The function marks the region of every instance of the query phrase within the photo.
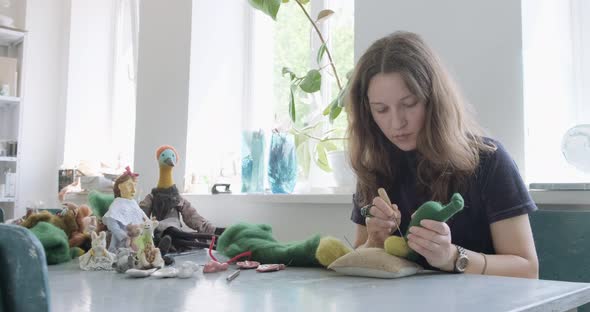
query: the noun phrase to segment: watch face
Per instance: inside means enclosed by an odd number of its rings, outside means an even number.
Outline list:
[[[465,271],[469,261],[468,260],[467,256],[463,255],[462,255],[457,259],[456,266],[457,271],[461,272]]]

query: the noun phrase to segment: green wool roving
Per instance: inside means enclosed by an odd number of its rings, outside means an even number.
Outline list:
[[[231,258],[243,252],[252,251],[252,260],[257,261],[263,264],[270,264],[275,263],[301,267],[320,266],[319,262],[315,259],[315,253],[318,248],[320,240],[320,235],[315,235],[306,240],[286,243],[279,242],[272,236],[272,229],[270,225],[264,224],[237,223],[227,228],[219,238],[217,245],[217,251],[229,258]]]
[[[459,193],[455,193],[448,204],[444,206],[440,203],[435,201],[429,201],[421,205],[417,210],[413,216],[404,237],[407,243],[407,236],[409,233],[409,229],[413,226],[420,226],[421,220],[427,219],[436,221],[445,222],[458,212],[462,210],[464,206],[464,201],[462,197]],[[406,258],[414,261],[418,259],[418,254],[412,250]]]
[[[96,191],[91,191],[88,196],[88,201],[89,205],[92,210],[94,215],[100,218],[107,212],[111,204],[114,200],[114,194],[107,194]]]
[[[47,222],[40,222],[32,228],[30,230],[40,241],[45,251],[47,264],[57,264],[69,261],[72,257],[70,250],[67,236],[63,230]]]

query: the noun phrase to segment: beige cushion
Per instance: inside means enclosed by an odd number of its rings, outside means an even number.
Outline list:
[[[382,248],[362,248],[351,252],[335,260],[328,268],[340,273],[347,275],[358,276],[384,278],[397,278],[415,274],[423,269],[421,266],[402,258],[388,254]]]

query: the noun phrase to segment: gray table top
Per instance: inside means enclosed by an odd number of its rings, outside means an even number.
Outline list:
[[[153,277],[137,279],[111,271],[86,272],[79,269],[77,259],[68,263],[49,267],[49,280],[52,310],[62,312],[107,311],[305,311],[410,311],[563,311],[590,302],[590,284],[487,276],[428,273],[397,279],[381,279],[343,276],[335,272],[319,268],[301,268],[289,267],[283,271],[268,273],[258,273],[253,270],[244,271],[233,281],[227,283],[226,278],[236,268],[232,265],[228,271],[204,274],[200,270],[188,279],[160,279]],[[203,264],[209,260],[205,249],[191,254],[176,257],[176,265],[188,260]]]

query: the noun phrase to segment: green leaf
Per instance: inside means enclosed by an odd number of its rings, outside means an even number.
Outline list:
[[[334,105],[338,105],[338,97],[335,97],[330,104],[324,108],[323,113],[322,111],[323,116],[325,116],[329,115],[331,110]]]
[[[340,108],[344,107],[345,103],[344,99],[347,93],[348,88],[346,87],[341,90],[340,91],[337,97],[337,103]]]
[[[276,17],[280,7],[282,0],[249,0],[250,5],[254,8],[266,14],[276,21]]]
[[[289,68],[287,67],[283,67],[282,70],[282,76],[286,75],[284,74],[289,74],[290,76],[290,80],[292,81],[296,78],[297,78],[295,73]]]
[[[291,129],[291,133],[293,134],[295,143],[295,146],[298,147],[302,144],[306,143],[309,139],[310,138],[306,135],[300,132],[298,132],[293,129]]]
[[[317,158],[314,159],[319,168],[327,172],[331,172],[332,170],[329,164],[327,157],[326,149],[324,144],[326,143],[324,142],[319,142],[316,146],[316,154]]]
[[[293,122],[296,122],[296,112],[295,103],[294,99],[293,88],[290,88],[290,98],[289,109],[289,113],[290,117]]]
[[[319,23],[324,21],[334,14],[334,11],[329,9],[324,9],[318,13],[318,16],[316,20],[316,23]]]
[[[320,47],[318,51],[317,57],[317,61],[318,65],[321,64],[321,61],[327,49],[326,43],[323,43]]]
[[[287,3],[290,1],[288,0],[282,0],[283,3]]]
[[[335,105],[332,105],[330,112],[330,118],[329,118],[331,123],[338,117],[342,110],[342,108],[336,101]]]
[[[337,145],[332,142],[328,141],[324,141],[323,143],[327,152],[333,151],[337,150]]]
[[[305,140],[300,143],[296,148],[296,155],[299,166],[302,170],[303,173],[306,177],[309,173],[309,171],[311,163],[311,158],[309,150],[309,144],[307,140]],[[304,135],[299,135],[302,136]]]
[[[321,75],[319,71],[315,69],[311,69],[306,75],[300,85],[299,85],[302,90],[307,93],[313,93],[319,91],[321,87]]]

